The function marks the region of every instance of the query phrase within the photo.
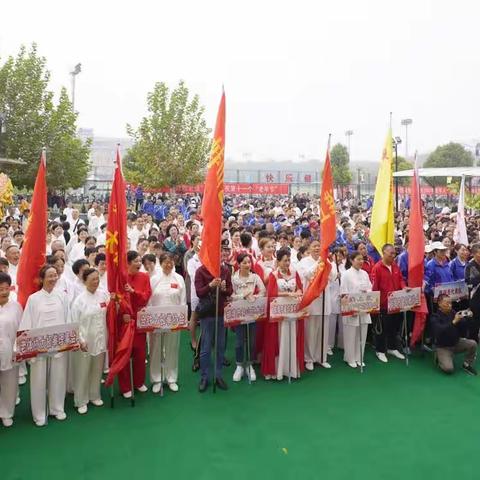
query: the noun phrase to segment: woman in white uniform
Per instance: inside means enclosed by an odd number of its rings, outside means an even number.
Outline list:
[[[371,322],[370,314],[366,313],[360,313],[350,316],[342,316],[344,337],[344,360],[350,367],[355,368],[361,365],[363,358],[368,326]],[[342,295],[366,292],[373,290],[368,274],[362,269],[363,261],[362,253],[354,252],[349,257],[352,266],[346,270],[342,277],[342,281],[340,291]]]
[[[44,426],[46,421],[46,414],[54,416],[59,420],[65,420],[64,403],[66,391],[67,357],[66,353],[58,353],[51,358],[48,382],[49,386],[49,411],[46,413],[46,390],[47,362],[46,358],[35,358],[30,361],[30,380],[31,408],[34,421],[37,426]],[[54,290],[58,277],[55,267],[46,264],[40,271],[39,275],[42,289],[28,297],[19,330],[26,330],[43,327],[47,327],[68,323],[68,301],[66,295]]]
[[[89,268],[83,272],[83,279],[86,289],[74,300],[71,311],[71,321],[79,324],[79,333],[81,345],[81,350],[73,353],[74,379],[74,404],[80,414],[87,413],[89,401],[96,406],[103,406],[100,390],[102,373],[104,364],[107,344],[106,314],[109,297],[107,292],[98,288],[100,281],[98,270]]]
[[[11,281],[10,275],[4,273],[0,273],[0,417],[4,426],[9,428],[13,423],[13,419],[17,395],[18,365],[13,364],[12,359],[17,330],[22,317],[22,310],[20,305],[14,300],[9,300]]]
[[[153,393],[160,393],[162,382],[167,382],[169,389],[174,392],[178,392],[178,361],[179,353],[180,331],[174,331],[172,332],[160,332],[150,334],[150,378],[153,385],[152,389]],[[186,305],[186,292],[184,280],[182,276],[176,273],[174,269],[175,265],[173,255],[169,253],[165,253],[160,256],[160,262],[161,272],[156,278],[156,284],[149,302],[150,306]],[[162,368],[162,352],[164,360]]]
[[[345,262],[342,251],[338,249],[333,253],[331,261],[332,267],[332,274],[335,279],[333,280],[329,279],[328,287],[330,295],[331,305],[331,312],[329,318],[329,326],[328,355],[332,355],[335,344],[340,348],[343,349],[343,325],[341,316],[340,299],[340,287],[343,273],[345,272]],[[338,329],[338,336],[337,333],[337,327]]]

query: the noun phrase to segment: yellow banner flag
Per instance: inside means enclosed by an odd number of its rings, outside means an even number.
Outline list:
[[[389,129],[384,147],[377,180],[371,218],[370,241],[380,254],[382,249],[385,244],[394,242],[394,220],[393,197],[392,152],[392,136],[391,129]]]

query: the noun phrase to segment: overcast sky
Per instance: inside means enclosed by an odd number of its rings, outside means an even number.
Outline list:
[[[63,84],[70,89],[69,71],[80,61],[84,71],[77,77],[76,100],[80,127],[92,128],[98,136],[125,136],[125,123],[136,124],[146,111],[146,95],[156,81],[165,81],[172,86],[183,78],[192,92],[197,92],[206,108],[207,122],[213,127],[223,82],[227,97],[227,156],[240,160],[247,154],[253,159],[323,158],[328,134],[332,133],[334,142],[345,142],[345,130],[355,131],[351,139],[352,160],[379,160],[388,125],[389,111],[393,112],[394,135],[405,136],[401,118],[413,118],[409,133],[409,151],[425,152],[451,140],[468,140],[479,136],[478,119],[480,88],[480,42],[479,35],[480,3],[475,1],[414,0],[390,1],[361,0],[311,1],[162,1],[83,1],[79,2],[24,0],[1,2],[0,61],[17,52],[20,45],[36,42],[52,73],[52,88],[57,93]]]

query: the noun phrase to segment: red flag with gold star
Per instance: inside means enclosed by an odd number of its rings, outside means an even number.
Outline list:
[[[327,286],[329,276],[331,269],[331,265],[328,259],[328,250],[330,246],[336,239],[336,228],[335,205],[333,190],[333,180],[330,159],[330,141],[327,150],[324,168],[320,204],[320,240],[321,246],[320,257],[317,270],[303,297],[298,310],[304,309],[320,296]]]
[[[134,322],[124,323],[121,316],[129,310],[129,300],[128,295],[124,288],[128,282],[127,253],[127,227],[126,218],[127,214],[126,197],[126,186],[122,171],[120,151],[118,146],[116,156],[116,164],[108,212],[108,218],[106,238],[106,253],[107,279],[109,292],[115,294],[115,300],[110,301],[107,310],[108,348],[110,367],[109,374],[106,381],[107,386],[111,384],[118,373],[126,364],[130,357],[135,328]]]
[[[201,215],[204,223],[201,238],[202,242],[199,257],[202,263],[214,278],[220,277],[220,264],[221,235],[223,212],[224,176],[225,125],[226,106],[225,103],[225,93],[223,92],[217,116],[216,124],[209,163],[206,178],[203,198],[202,203]]]

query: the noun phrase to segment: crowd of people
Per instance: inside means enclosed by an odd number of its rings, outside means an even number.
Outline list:
[[[318,198],[306,195],[284,196],[237,196],[225,199],[221,254],[221,276],[214,279],[199,259],[201,240],[200,196],[145,196],[141,191],[127,213],[128,281],[124,290],[130,293],[131,309],[123,315],[124,322],[135,322],[138,313],[147,306],[188,305],[190,321],[189,340],[192,352],[192,371],[200,371],[199,392],[205,392],[213,382],[219,389],[228,390],[226,367],[231,367],[226,350],[227,342],[234,337],[234,364],[228,374],[235,383],[245,378],[254,383],[259,375],[268,381],[297,378],[317,368],[332,368],[331,356],[336,348],[342,350],[344,363],[352,369],[364,368],[364,348],[368,340],[379,362],[405,361],[413,314],[403,323],[403,315],[387,313],[388,293],[406,288],[408,277],[408,238],[409,212],[407,199],[396,214],[395,240],[377,252],[369,241],[371,204],[358,204],[353,197],[337,201],[337,235],[329,255],[331,270],[325,292],[308,306],[307,315],[295,321],[273,322],[267,321],[251,322],[226,330],[223,319],[225,304],[231,300],[303,296],[315,274],[320,257]],[[110,296],[107,285],[106,250],[107,205],[92,202],[85,217],[70,203],[48,223],[46,262],[39,274],[40,290],[29,297],[24,311],[16,301],[17,270],[29,209],[25,199],[10,209],[0,225],[0,417],[4,426],[10,427],[25,384],[29,378],[32,417],[37,426],[45,425],[47,416],[65,420],[65,395],[72,393],[78,414],[87,414],[89,406],[102,407],[102,376],[108,371],[106,311]],[[434,350],[439,369],[447,374],[454,371],[454,354],[464,352],[463,370],[476,376],[475,362],[480,322],[480,215],[467,216],[469,246],[454,242],[455,214],[447,207],[427,209],[424,219],[425,247],[425,271],[424,292],[430,310],[422,343]],[[132,350],[132,379],[129,364],[118,375],[120,394],[131,399],[134,390],[158,394],[164,388],[176,393],[182,384],[179,378],[180,331],[145,334],[136,330]],[[12,361],[17,331],[75,322],[79,323],[80,351],[57,353],[52,358],[38,357],[17,365]],[[380,291],[380,310],[379,314],[357,313],[342,317],[340,300],[344,294]],[[455,301],[443,294],[434,300],[434,286],[465,279],[470,297]],[[219,290],[217,317],[214,294]]]

